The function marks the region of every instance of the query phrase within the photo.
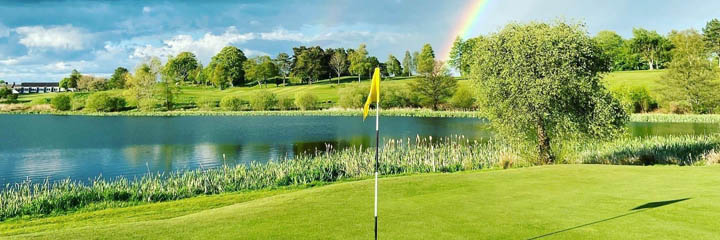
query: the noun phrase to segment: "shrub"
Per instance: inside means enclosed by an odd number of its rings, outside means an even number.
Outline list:
[[[284,97],[279,99],[278,105],[281,110],[290,110],[294,108],[295,107],[294,103],[294,99],[289,97]]]
[[[195,102],[197,107],[204,110],[208,110],[218,107],[219,102],[215,99],[208,97],[199,97]]]
[[[71,109],[75,111],[76,110],[80,110],[84,108],[86,103],[86,97],[85,97],[81,95],[74,95],[71,100]]]
[[[12,103],[16,103],[19,96],[19,94],[11,94],[7,96],[6,95],[7,101],[7,102]]]
[[[625,109],[626,112],[631,113],[640,113],[649,112],[657,109],[658,104],[655,98],[650,95],[648,90],[644,87],[635,87],[633,88],[623,88],[615,89],[612,91],[615,97],[618,98]]]
[[[462,87],[464,88],[459,88],[452,97],[450,101],[451,104],[454,108],[464,110],[471,110],[473,107],[476,101],[471,91],[467,88]]]
[[[353,85],[340,90],[338,104],[343,108],[359,108],[363,107],[368,92],[363,91],[364,89],[369,91],[369,87],[368,90],[357,85]]]
[[[220,103],[220,107],[225,110],[230,111],[240,111],[243,109],[243,105],[245,105],[245,101],[244,101],[238,96],[226,96],[221,99]]]
[[[90,95],[87,100],[85,108],[91,111],[104,112],[110,112],[122,110],[125,105],[125,100],[120,97],[110,96],[109,94],[102,92],[98,92]]]
[[[278,101],[276,94],[265,90],[261,90],[254,93],[249,102],[250,105],[253,110],[261,111],[264,110],[269,110],[273,108],[277,105]]]
[[[51,99],[51,104],[53,108],[60,111],[64,111],[71,110],[72,105],[71,104],[71,97],[65,94],[61,94],[56,96]]]
[[[683,114],[691,112],[691,106],[689,103],[682,101],[675,101],[668,103],[668,105],[667,110],[672,113],[679,114]]]
[[[142,98],[144,99],[140,99],[137,103],[137,107],[139,110],[146,111],[153,111],[159,107],[161,106],[161,102],[157,99],[151,98]]]
[[[302,110],[308,110],[316,108],[318,100],[316,96],[309,92],[301,92],[296,95],[295,101],[295,105]]]
[[[396,108],[413,107],[414,105],[412,101],[410,92],[406,88],[402,87],[391,86],[385,88],[381,91],[380,104],[382,108]]]

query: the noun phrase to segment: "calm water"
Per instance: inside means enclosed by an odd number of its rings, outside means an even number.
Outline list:
[[[48,177],[52,180],[67,178],[86,180],[101,174],[105,177],[125,176],[132,177],[151,172],[215,167],[224,164],[243,164],[255,161],[260,162],[324,149],[326,143],[340,149],[349,146],[370,146],[374,137],[374,121],[363,122],[360,117],[287,117],[273,116],[251,117],[97,117],[75,116],[19,115],[0,115],[0,184],[19,182],[29,177],[34,180],[41,180]],[[488,139],[492,134],[486,129],[486,122],[478,119],[458,118],[429,118],[381,117],[382,136],[388,138],[413,138],[417,135],[438,137],[454,135],[463,135],[472,139]],[[663,135],[704,134],[720,132],[720,124],[680,123],[641,123],[631,125],[632,136]]]

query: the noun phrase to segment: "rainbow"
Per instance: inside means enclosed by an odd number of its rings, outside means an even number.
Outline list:
[[[448,60],[449,54],[455,39],[458,36],[466,40],[471,30],[473,30],[477,23],[478,19],[481,14],[487,7],[489,0],[473,0],[466,9],[460,16],[458,24],[452,29],[444,46],[443,54],[440,59]]]

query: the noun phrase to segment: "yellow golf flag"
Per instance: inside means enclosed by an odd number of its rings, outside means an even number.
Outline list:
[[[368,114],[370,104],[374,101],[376,102],[376,109],[379,105],[380,83],[380,70],[379,68],[375,68],[371,84],[370,91],[369,95],[364,106],[363,115],[363,121],[365,120]]]

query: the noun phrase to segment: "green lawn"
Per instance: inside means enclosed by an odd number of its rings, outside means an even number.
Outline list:
[[[668,70],[655,70],[651,71],[647,70],[640,70],[638,71],[629,71],[613,72],[608,74],[603,80],[606,84],[608,88],[613,89],[613,88],[625,86],[626,87],[643,87],[647,88],[651,92],[656,93],[661,87],[661,83],[662,77],[666,72]]]
[[[717,187],[720,176],[720,167],[688,167],[666,166],[645,167],[594,165],[558,165],[508,170],[416,175],[412,176],[384,178],[380,180],[380,236],[387,239],[528,239],[538,237],[545,239],[718,239],[720,226],[720,192]],[[95,238],[156,239],[226,239],[230,238],[259,239],[372,239],[372,179],[300,190],[281,190],[202,197],[171,202],[105,210],[34,220],[12,221],[0,224],[2,234],[30,233],[25,235],[10,235],[11,238],[65,239],[70,238],[91,239]]]
[[[280,97],[294,97],[298,92],[310,91],[318,97],[320,101],[326,102],[328,101],[337,102],[340,90],[347,87],[354,87],[358,84],[356,78],[352,77],[340,77],[340,84],[337,84],[337,79],[322,80],[310,85],[295,85],[282,87],[278,87],[274,84],[267,84],[265,89],[253,84],[249,87],[238,87],[226,89],[221,91],[217,88],[205,87],[183,87],[182,92],[177,100],[182,103],[190,103],[195,101],[198,97],[207,96],[219,100],[223,97],[229,95],[235,95],[249,98],[251,94],[262,89],[268,90],[275,93]],[[653,93],[657,91],[659,87],[659,81],[666,70],[662,70],[648,71],[645,70],[641,71],[634,71],[612,72],[605,76],[604,80],[610,89],[620,86],[626,86],[630,87],[643,86]],[[385,87],[392,86],[404,86],[409,82],[414,80],[414,77],[407,78],[403,77],[401,78],[391,78],[385,79],[383,84]],[[28,102],[38,98],[50,98],[56,94],[50,93],[48,94],[40,94],[20,95],[19,101]],[[470,81],[464,78],[459,81],[460,86],[468,86]],[[369,79],[363,79],[361,83],[365,85],[369,84]],[[119,95],[122,91],[115,90],[110,92]]]

